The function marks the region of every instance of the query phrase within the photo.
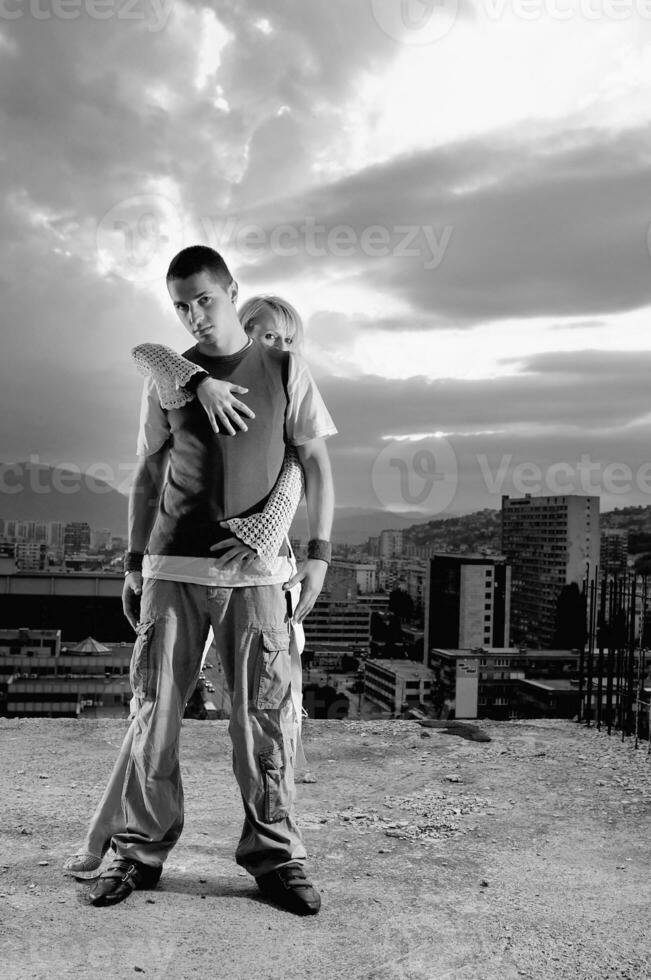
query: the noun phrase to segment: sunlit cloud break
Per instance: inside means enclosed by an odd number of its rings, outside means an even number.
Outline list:
[[[418,442],[430,439],[448,439],[454,437],[464,437],[492,435],[504,434],[508,430],[502,429],[486,429],[461,432],[447,431],[449,432],[437,431],[396,435],[383,435],[380,437],[382,441],[405,442]]]

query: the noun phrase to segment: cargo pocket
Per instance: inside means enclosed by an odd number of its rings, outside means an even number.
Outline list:
[[[276,748],[265,750],[259,753],[259,760],[262,771],[264,784],[264,816],[265,822],[277,822],[287,817],[289,808],[289,797],[285,781],[285,770],[281,754]]]
[[[289,649],[289,633],[286,627],[261,629],[259,649],[253,687],[253,699],[256,708],[262,710],[279,709],[290,688],[291,680],[291,665]]]
[[[150,644],[153,632],[154,621],[146,621],[138,624],[136,628],[137,636],[134,646],[130,666],[130,683],[134,697],[141,700],[153,700],[150,658]]]

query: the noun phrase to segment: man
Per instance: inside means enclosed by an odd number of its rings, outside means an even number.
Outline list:
[[[193,246],[176,255],[167,273],[168,291],[180,320],[198,343],[184,354],[211,377],[246,387],[253,416],[236,438],[214,430],[196,399],[178,408],[163,410],[152,381],[145,384],[138,442],[139,462],[129,503],[129,551],[125,560],[124,612],[138,634],[131,664],[131,681],[137,708],[105,795],[120,789],[123,821],[110,840],[116,856],[90,891],[91,902],[106,906],[123,900],[136,888],[154,887],[160,877],[163,863],[182,832],[184,811],[178,753],[181,718],[200,671],[203,646],[211,624],[222,657],[233,704],[229,728],[233,744],[233,764],[246,814],[235,860],[255,877],[261,892],[296,914],[316,914],[321,899],[304,872],[306,853],[293,816],[294,785],[293,770],[297,731],[296,668],[289,649],[293,625],[286,593],[300,583],[300,598],[292,619],[300,624],[320,593],[329,559],[334,496],[325,438],[337,432],[305,363],[295,355],[265,347],[246,336],[236,313],[237,286],[220,254],[204,246]],[[219,526],[221,521],[261,511],[282,467],[286,440],[296,446],[304,470],[310,535],[307,560],[296,574],[285,544],[271,572],[256,561],[254,553]]]

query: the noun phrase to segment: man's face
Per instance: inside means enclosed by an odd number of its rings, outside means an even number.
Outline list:
[[[178,316],[183,325],[201,345],[218,344],[220,332],[232,318],[234,310],[234,301],[237,295],[237,288],[234,282],[226,289],[207,271],[202,271],[184,279],[173,279],[168,282],[168,290]]]

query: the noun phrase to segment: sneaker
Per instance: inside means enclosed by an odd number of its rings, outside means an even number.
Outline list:
[[[307,877],[301,864],[283,866],[256,878],[256,882],[263,895],[288,910],[298,915],[313,915],[318,913],[321,905],[321,899],[319,894]]]
[[[117,904],[127,898],[132,891],[146,889],[155,887],[161,877],[162,871],[162,865],[154,866],[126,858],[115,857],[111,862],[102,872],[97,882],[91,889],[89,895],[91,903],[96,906],[105,906]]]
[[[66,861],[63,866],[64,874],[69,875],[81,880],[90,880],[99,877],[100,872],[99,870],[102,863],[102,857],[89,853],[91,852],[82,851],[77,853]]]

